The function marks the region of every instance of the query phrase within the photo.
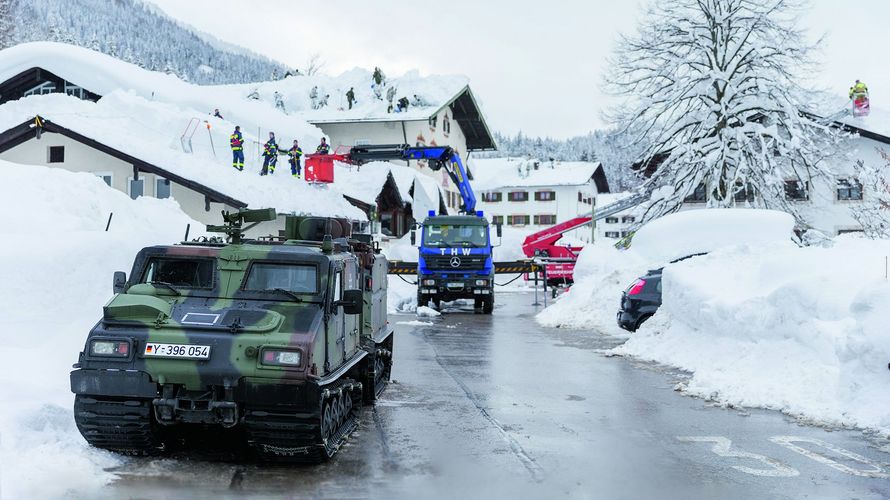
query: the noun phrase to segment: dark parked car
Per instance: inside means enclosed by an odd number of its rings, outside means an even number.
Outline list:
[[[641,324],[653,315],[661,304],[662,300],[662,268],[654,270],[650,270],[646,275],[635,280],[622,294],[620,307],[617,316],[618,325],[623,329],[633,332],[637,330]]]
[[[621,302],[617,318],[618,325],[623,329],[633,332],[637,330],[643,322],[650,318],[655,313],[662,303],[662,279],[663,267],[654,270],[650,270],[646,275],[635,280],[622,294]],[[673,264],[695,257],[706,255],[706,252],[689,255],[669,262]]]

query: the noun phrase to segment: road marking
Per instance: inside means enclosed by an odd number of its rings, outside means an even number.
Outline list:
[[[722,457],[747,459],[756,460],[770,467],[769,469],[760,469],[737,465],[732,465],[731,467],[741,472],[757,476],[772,477],[794,477],[799,475],[799,471],[775,459],[758,454],[739,450],[735,450],[731,449],[732,441],[724,436],[677,436],[676,439],[682,442],[691,442],[714,443],[711,450],[714,454]]]
[[[769,439],[775,443],[785,447],[815,461],[823,464],[845,473],[862,477],[879,478],[890,478],[890,474],[886,473],[880,465],[863,456],[818,439],[812,438],[789,436],[774,436]],[[809,443],[824,448],[849,459],[870,466],[872,470],[857,469],[838,462],[824,455],[797,445],[793,443]]]

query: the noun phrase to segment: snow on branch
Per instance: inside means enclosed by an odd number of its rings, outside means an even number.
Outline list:
[[[677,209],[685,199],[703,185],[710,207],[745,205],[784,210],[801,220],[794,205],[785,198],[789,181],[809,185],[814,177],[830,174],[826,159],[836,154],[843,132],[802,112],[812,92],[800,83],[813,65],[813,49],[796,23],[801,4],[792,0],[660,0],[649,8],[635,36],[625,36],[614,53],[605,84],[607,91],[624,98],[622,105],[608,113],[606,118],[646,147],[637,159],[643,170],[655,171],[643,186],[651,195],[646,221]]]
[[[860,160],[856,164],[856,179],[848,181],[854,183],[854,189],[858,187],[858,196],[864,200],[862,205],[850,209],[853,217],[862,227],[866,235],[871,238],[890,238],[890,179],[887,172],[890,167],[890,155],[885,151],[879,151],[885,163],[879,166],[866,163]]]

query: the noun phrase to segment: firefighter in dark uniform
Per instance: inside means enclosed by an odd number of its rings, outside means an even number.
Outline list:
[[[316,154],[329,154],[330,152],[330,147],[328,143],[326,142],[326,138],[322,136],[321,141],[316,150]]]
[[[260,175],[274,174],[275,167],[277,163],[277,159],[279,152],[277,142],[276,143],[274,132],[269,132],[269,140],[264,145],[263,155],[264,159],[263,166]]]
[[[301,176],[301,159],[303,152],[299,145],[297,140],[294,140],[292,148],[287,151],[292,174],[293,177],[298,178]]]
[[[232,167],[240,171],[243,171],[244,165],[244,160],[243,145],[244,143],[242,135],[240,131],[240,126],[236,126],[234,131],[230,137],[230,144],[233,155],[233,162]]]

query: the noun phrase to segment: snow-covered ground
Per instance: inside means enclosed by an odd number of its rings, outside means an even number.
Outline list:
[[[576,285],[561,300],[540,314],[538,320],[545,325],[578,328],[629,337],[614,353],[655,361],[688,370],[692,374],[685,386],[685,392],[730,404],[773,408],[819,422],[872,428],[890,434],[890,418],[883,402],[890,400],[890,336],[885,328],[890,321],[890,285],[885,276],[886,259],[890,252],[890,242],[866,240],[850,235],[839,237],[828,247],[800,247],[790,242],[790,217],[763,211],[724,211],[708,210],[668,215],[648,233],[643,227],[630,250],[623,252],[600,246],[584,249],[576,271]],[[665,266],[663,278],[663,304],[656,315],[632,336],[620,331],[614,323],[622,289],[648,269],[664,266],[668,259],[703,251],[711,253]],[[718,231],[713,245],[705,249],[694,233]]]
[[[129,271],[136,252],[145,245],[174,243],[182,238],[186,224],[192,224],[192,235],[201,226],[183,214],[174,201],[143,197],[134,201],[122,193],[108,188],[102,180],[89,174],[75,174],[63,170],[0,162],[5,181],[0,184],[0,195],[14,212],[4,222],[5,243],[0,250],[0,273],[4,284],[0,289],[3,314],[0,318],[0,429],[0,498],[88,498],[112,476],[103,470],[123,462],[121,457],[88,447],[74,426],[68,374],[89,331],[101,315],[101,307],[111,296],[112,272],[119,270]],[[104,231],[110,212],[115,213],[108,232]]]

